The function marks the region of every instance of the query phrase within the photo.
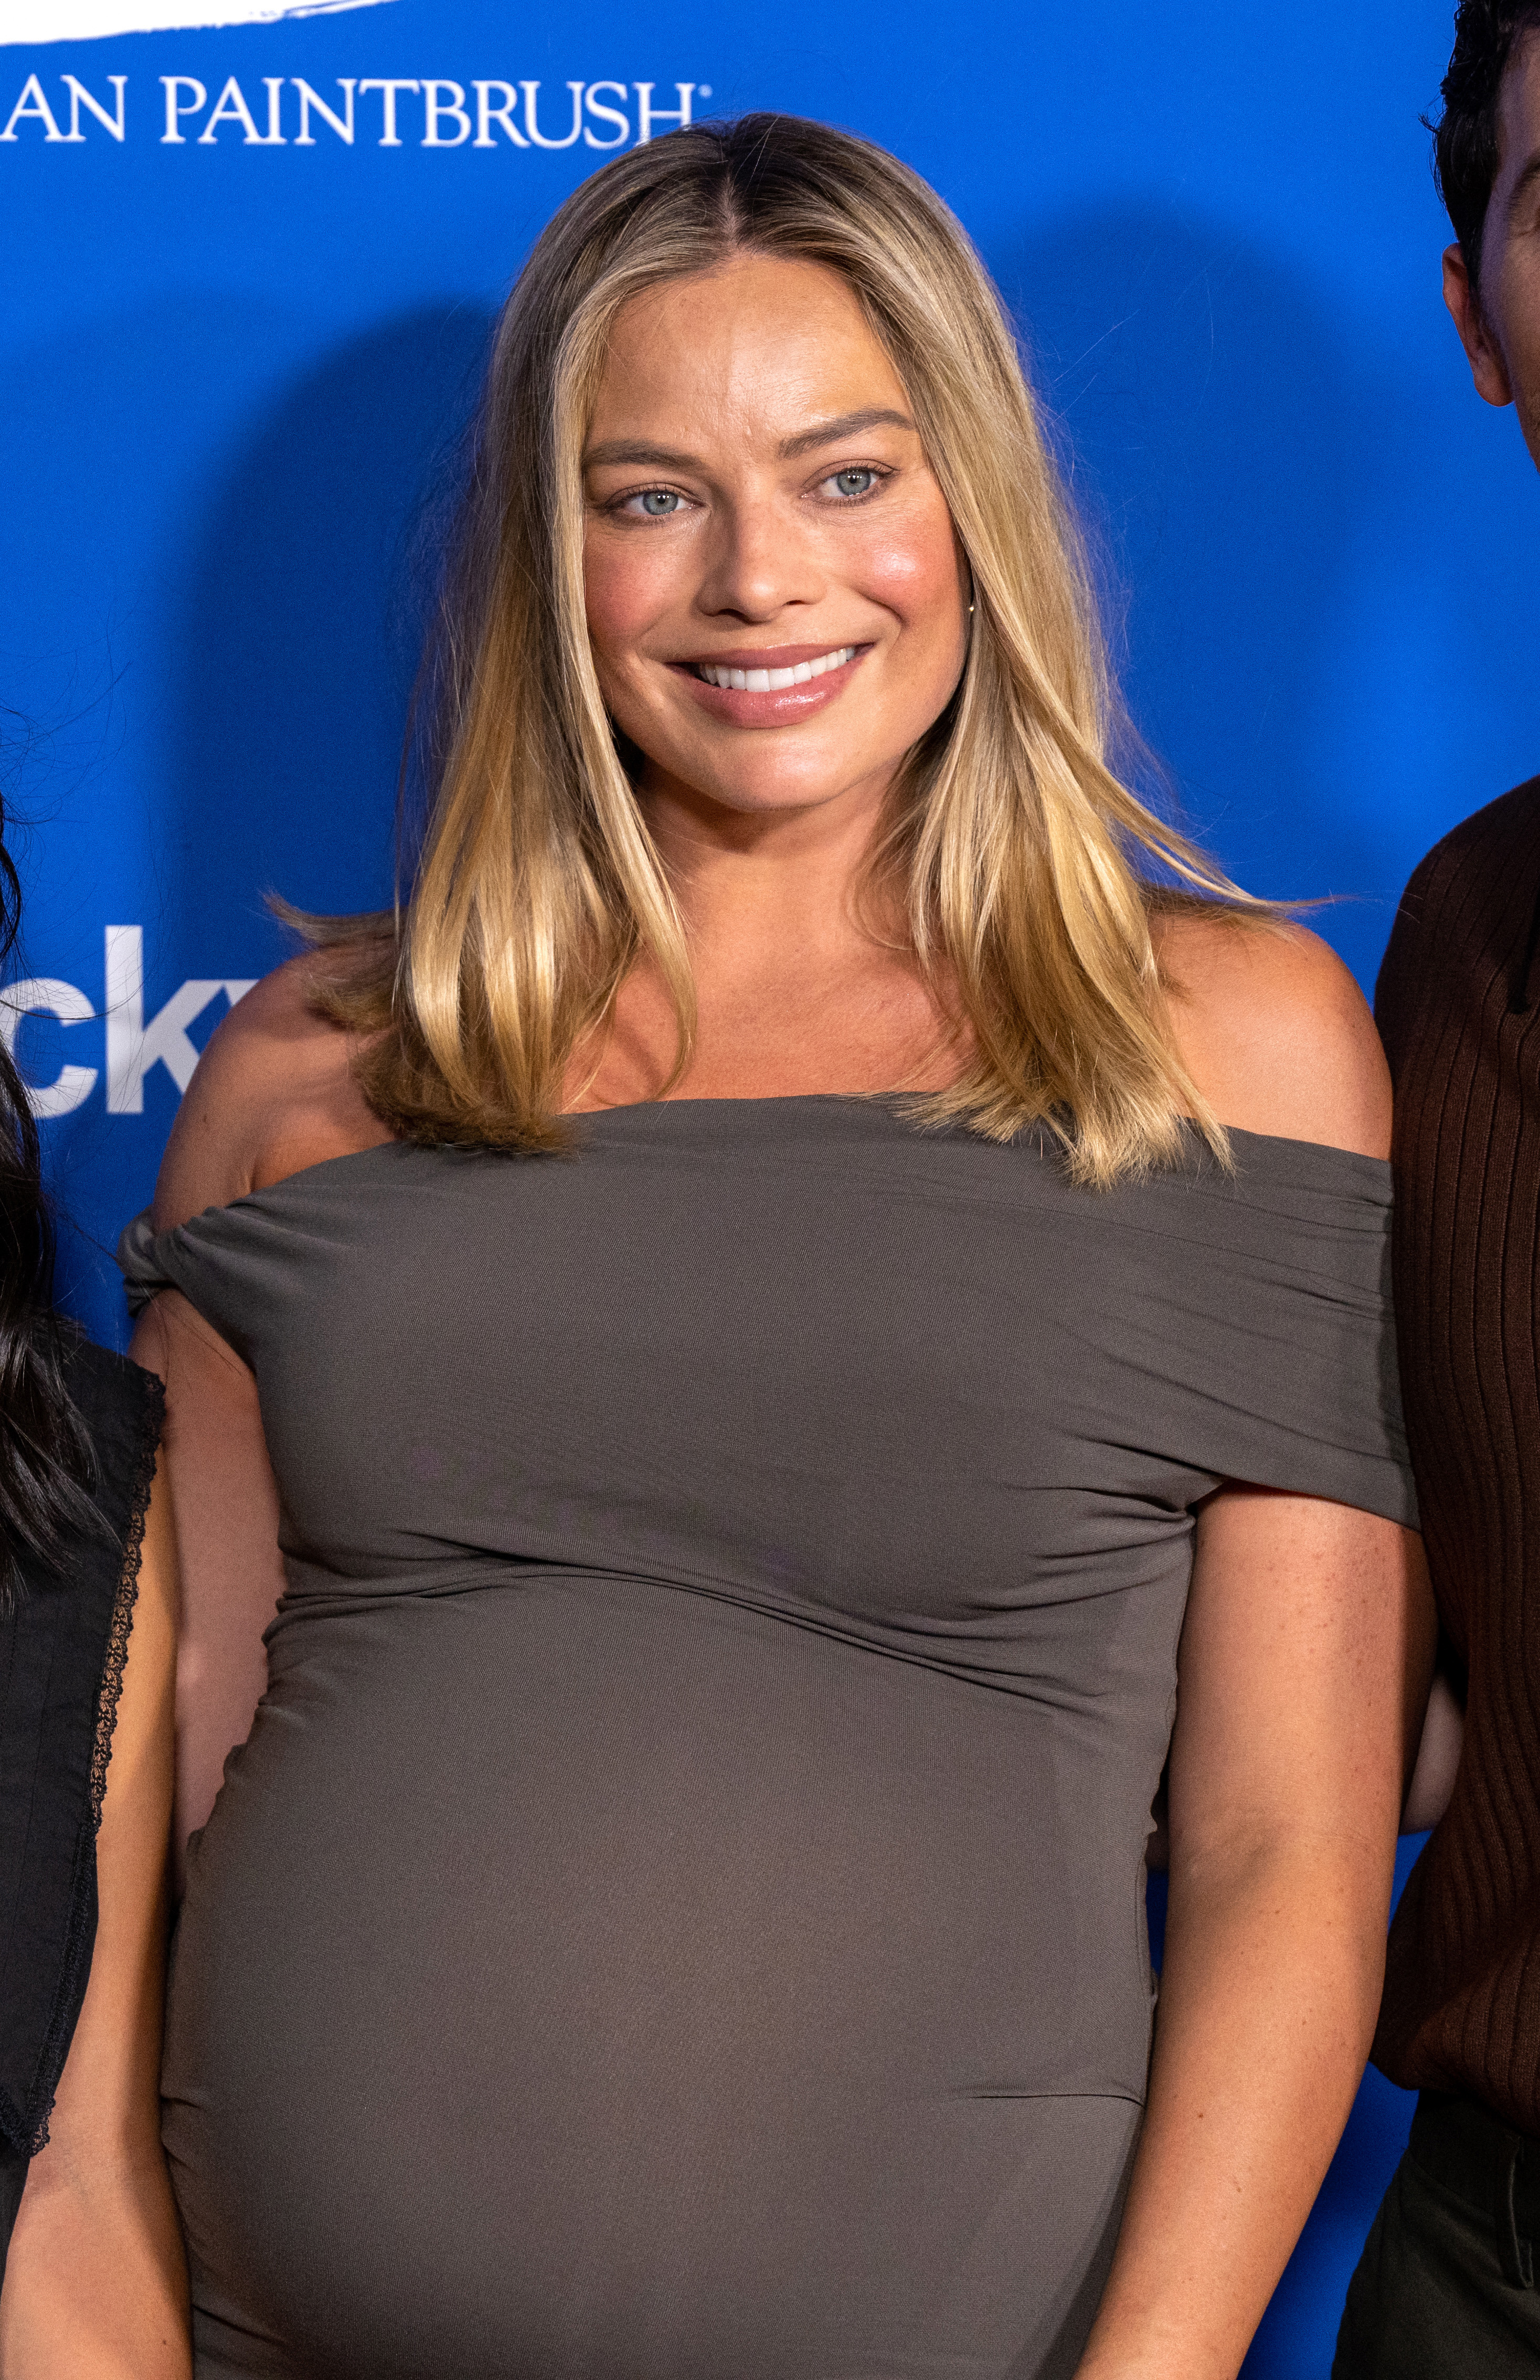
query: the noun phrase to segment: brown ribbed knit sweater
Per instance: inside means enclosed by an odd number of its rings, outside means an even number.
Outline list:
[[[1467,1732],[1451,1804],[1416,1864],[1393,1925],[1375,2060],[1399,2084],[1472,2093],[1525,2132],[1540,2132],[1540,778],[1471,818],[1428,855],[1407,886],[1379,980],[1376,1006],[1396,1087],[1395,1284],[1407,1424],[1441,1626],[1468,1674]]]

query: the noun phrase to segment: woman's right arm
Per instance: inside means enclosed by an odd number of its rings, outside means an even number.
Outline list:
[[[266,1448],[256,1382],[249,1367],[180,1293],[168,1290],[156,1297],[137,1330],[130,1353],[165,1383],[167,1406],[164,1457],[174,1488],[181,1585],[181,1619],[177,1650],[176,1854],[180,1864],[187,1839],[209,1817],[229,1752],[245,1741],[267,1678],[263,1636],[283,1590],[278,1495]],[[346,1037],[315,1014],[310,997],[311,961],[293,961],[252,989],[223,1022],[200,1059],[168,1143],[153,1205],[154,1227],[164,1232],[313,1164],[391,1137],[366,1106],[351,1077]]]
[[[185,1297],[168,1289],[155,1297],[134,1332],[129,1354],[166,1386],[166,1420],[161,1457],[173,1488],[181,1592],[176,1662],[174,1884],[179,1898],[186,1842],[209,1816],[229,1751],[245,1741],[266,1679],[262,1636],[282,1591],[277,1494],[266,1451],[255,1381],[249,1368]],[[177,1115],[160,1171],[152,1213],[157,1231],[170,1230],[206,1209],[229,1204],[251,1190],[272,1102],[275,1070],[269,1021],[273,990],[264,982],[232,1011],[205,1050]]]
[[[187,1840],[205,1823],[219,1788],[227,1754],[245,1740],[267,1678],[263,1634],[285,1584],[278,1545],[278,1497],[266,1450],[255,1380],[248,1367],[180,1294],[166,1291],[156,1298],[137,1329],[130,1350],[135,1360],[162,1378],[166,1388],[166,1418],[162,1457],[173,1484],[181,1595],[176,1654],[174,1843],[175,1882],[179,1896]]]

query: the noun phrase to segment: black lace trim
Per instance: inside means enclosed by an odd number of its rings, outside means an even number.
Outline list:
[[[146,1524],[164,1417],[165,1395],[163,1384],[153,1375],[144,1375],[140,1446],[129,1490],[119,1578],[109,1632],[89,1776],[89,1821],[82,1823],[77,1841],[70,1900],[70,1916],[58,1993],[40,2067],[42,2074],[56,2078],[63,2066],[63,2050],[79,2004],[83,1968],[88,1966],[95,1934],[95,1839],[101,1821],[111,1751],[137,1599]],[[26,2152],[30,2158],[47,2144],[55,2090],[49,2086],[42,2107],[34,2107]]]
[[[109,1763],[138,1591],[145,1530],[164,1415],[165,1391],[158,1378],[145,1375],[144,1435],[130,1490],[124,1533],[122,1568],[109,1631],[90,1772],[90,1800],[92,1838],[100,1828]]]

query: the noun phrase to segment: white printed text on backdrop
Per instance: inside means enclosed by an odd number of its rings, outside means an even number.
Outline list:
[[[157,1064],[164,1064],[181,1093],[188,1087],[200,1053],[188,1030],[221,993],[232,1006],[253,987],[253,978],[188,978],[147,1023],[144,1014],[142,929],[137,925],[107,925],[104,936],[104,1001],[100,1012],[83,989],[59,978],[33,978],[7,985],[0,995],[0,1038],[14,1056],[23,1018],[30,1014],[46,1015],[66,1027],[105,1019],[106,1109],[109,1114],[142,1114],[145,1075]],[[100,1070],[67,1062],[50,1083],[28,1087],[31,1106],[40,1119],[72,1113],[91,1096]]]
[[[268,150],[329,145],[476,151],[611,149],[647,144],[659,132],[692,122],[694,101],[711,97],[710,84],[676,80],[672,107],[657,103],[655,81],[568,79],[555,116],[542,125],[540,79],[339,77],[320,86],[298,76],[248,77],[249,91],[232,74],[222,84],[193,73],[160,74],[141,99],[127,74],[107,74],[96,90],[71,71],[47,78],[35,71],[27,76],[6,114],[0,142],[78,146],[91,139],[124,144],[133,134],[156,140],[161,147],[217,147],[221,141]]]

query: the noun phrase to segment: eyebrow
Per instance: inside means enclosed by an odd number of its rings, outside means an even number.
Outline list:
[[[781,459],[789,460],[874,428],[888,426],[910,431],[916,427],[908,416],[893,408],[864,408],[818,425],[782,442],[777,451]],[[678,450],[631,441],[610,441],[588,447],[583,457],[584,468],[620,466],[682,470],[699,468],[699,458]]]
[[[782,442],[778,450],[782,459],[790,459],[874,428],[886,426],[912,431],[915,424],[906,415],[894,409],[875,407],[858,410],[817,426]]]
[[[698,467],[698,458],[680,451],[630,441],[611,441],[593,445],[585,451],[582,460],[584,468],[615,465],[685,470]]]

